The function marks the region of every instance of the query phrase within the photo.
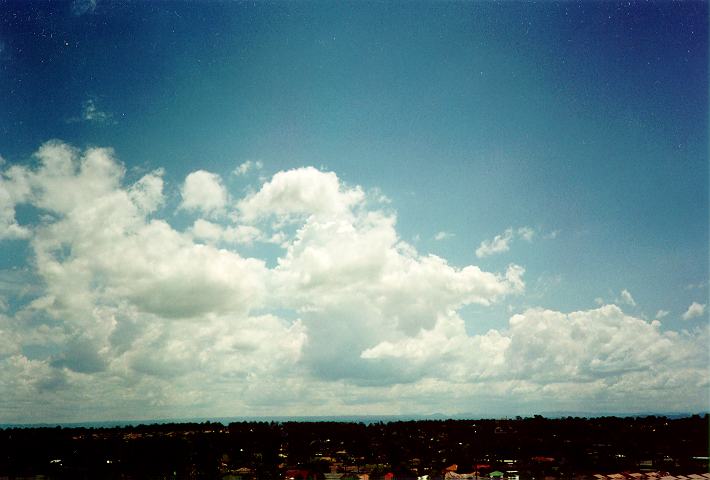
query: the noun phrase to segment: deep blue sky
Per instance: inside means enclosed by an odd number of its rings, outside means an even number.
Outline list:
[[[707,313],[688,321],[681,318],[693,301],[705,305],[708,295],[708,7],[706,2],[259,2],[0,2],[0,152],[7,165],[34,165],[32,155],[46,140],[57,139],[77,147],[110,146],[127,169],[127,184],[156,168],[164,168],[166,202],[161,214],[177,229],[186,229],[193,221],[181,211],[171,213],[180,202],[180,186],[188,173],[200,169],[219,174],[236,199],[260,185],[229,173],[245,160],[262,161],[265,179],[281,170],[312,165],[324,171],[334,171],[345,185],[379,190],[391,200],[387,208],[397,213],[397,233],[422,254],[435,253],[459,268],[474,263],[486,271],[503,272],[511,262],[525,267],[526,294],[489,307],[465,306],[460,312],[470,333],[484,333],[490,328],[505,328],[510,314],[534,306],[567,312],[620,302],[620,292],[627,289],[635,301],[626,312],[650,321],[664,309],[663,329],[681,330],[707,323]],[[535,230],[532,242],[516,238],[507,252],[479,258],[474,253],[482,242],[523,226]],[[33,266],[33,252],[25,240],[4,240],[1,268]],[[270,244],[248,250],[273,265],[279,254]],[[17,204],[19,223],[36,221],[36,210]],[[88,120],[85,109],[90,103],[103,116]],[[436,241],[439,231],[451,237]]]
[[[471,260],[472,246],[510,226],[529,225],[561,233],[567,241],[525,257],[527,267],[567,274],[572,263],[583,263],[584,269],[573,267],[575,287],[551,303],[571,308],[564,299],[583,288],[582,301],[628,285],[650,302],[673,301],[677,285],[701,282],[707,275],[707,182],[707,3],[674,3],[374,3],[119,3],[113,2],[81,15],[72,15],[67,4],[7,3],[2,18],[0,153],[7,159],[23,162],[42,142],[55,137],[76,145],[112,146],[127,165],[166,166],[168,178],[180,179],[196,166],[223,174],[246,159],[262,159],[272,171],[291,166],[313,165],[335,170],[346,182],[379,188],[395,201],[402,236],[409,239],[418,233],[425,243],[440,229],[457,235],[444,245],[424,244],[424,249],[440,253],[461,266]],[[87,97],[113,116],[110,124],[75,122]]]

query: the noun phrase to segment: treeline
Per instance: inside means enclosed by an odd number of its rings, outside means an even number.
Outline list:
[[[0,477],[16,478],[44,475],[51,479],[111,478],[205,478],[237,478],[231,472],[240,471],[240,478],[280,479],[286,469],[297,468],[319,473],[333,471],[368,472],[373,480],[391,471],[398,479],[427,475],[433,478],[440,477],[447,466],[457,463],[459,472],[468,472],[486,464],[491,469],[516,468],[522,477],[553,476],[563,478],[576,474],[638,471],[640,466],[673,473],[693,473],[707,467],[708,443],[708,415],[686,418],[672,419],[654,416],[634,418],[579,418],[547,419],[539,416],[504,420],[445,420],[405,421],[385,423],[299,422],[174,423],[105,428],[8,428],[0,431]]]

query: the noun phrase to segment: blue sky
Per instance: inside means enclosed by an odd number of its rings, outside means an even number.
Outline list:
[[[137,3],[84,0],[54,4],[4,3],[0,19],[0,154],[4,160],[0,188],[0,389],[16,392],[0,405],[0,420],[50,421],[244,414],[461,413],[500,415],[560,410],[600,412],[708,410],[708,114],[707,5],[701,2],[423,3]],[[286,386],[300,393],[297,400],[273,393]]]

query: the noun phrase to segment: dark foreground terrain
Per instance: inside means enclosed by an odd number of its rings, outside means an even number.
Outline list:
[[[8,428],[0,430],[0,479],[153,479],[176,478],[222,479],[347,479],[392,480],[427,476],[433,480],[471,472],[485,478],[534,479],[602,478],[601,474],[633,472],[637,479],[652,471],[659,479],[665,475],[686,475],[708,472],[708,415],[691,417],[674,419],[653,416],[638,418],[581,418],[547,419],[542,417],[495,420],[404,421],[384,423],[306,422],[176,423],[104,428]]]

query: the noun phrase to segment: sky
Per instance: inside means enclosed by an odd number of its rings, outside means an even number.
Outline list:
[[[58,422],[244,416],[467,414],[490,417],[558,412],[613,413],[702,413],[710,409],[708,281],[708,4],[701,2],[145,2],[78,0],[71,2],[0,2],[0,422]]]

